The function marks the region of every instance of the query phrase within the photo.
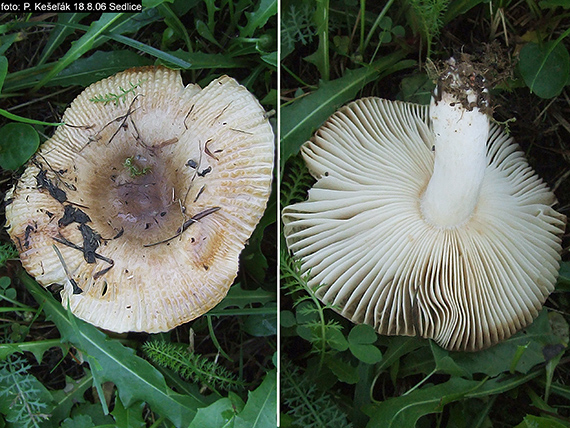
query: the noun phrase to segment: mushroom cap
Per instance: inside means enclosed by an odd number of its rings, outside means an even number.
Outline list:
[[[311,173],[318,180],[311,190],[307,201],[286,207],[283,211],[284,232],[288,248],[301,262],[302,273],[309,276],[308,285],[317,289],[317,295],[353,322],[371,324],[380,334],[431,337],[441,346],[450,350],[477,350],[488,347],[507,338],[531,322],[538,314],[549,293],[553,291],[559,267],[561,240],[567,218],[551,207],[557,201],[545,183],[536,175],[515,143],[496,125],[492,123],[487,143],[487,162],[478,202],[472,215],[464,223],[451,227],[437,227],[422,217],[419,198],[425,192],[434,167],[433,136],[427,106],[369,98],[350,103],[335,113],[302,148],[302,154]]]
[[[89,86],[73,102],[64,114],[63,123],[30,162],[18,182],[8,194],[6,212],[8,232],[18,248],[23,266],[42,285],[63,284],[62,301],[77,316],[99,327],[116,332],[136,331],[157,332],[169,330],[207,312],[225,296],[238,271],[238,256],[264,212],[271,187],[274,150],[274,135],[263,108],[250,92],[230,77],[222,76],[203,89],[193,84],[184,86],[179,72],[162,67],[145,67],[127,70]]]

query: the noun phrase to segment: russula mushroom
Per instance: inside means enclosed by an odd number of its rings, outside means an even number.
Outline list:
[[[294,256],[301,260],[301,271],[309,277],[309,286],[317,288],[317,295],[353,322],[371,324],[380,334],[430,337],[445,349],[473,351],[496,345],[533,321],[554,286],[559,266],[561,243],[566,217],[554,210],[555,196],[531,168],[516,144],[498,125],[488,122],[486,94],[475,82],[483,82],[472,67],[450,60],[429,107],[375,98],[360,99],[336,111],[301,150],[310,172],[317,180],[306,201],[285,207],[282,216],[287,245]]]
[[[227,75],[216,79],[203,89],[194,84],[184,86],[179,72],[161,66],[130,69],[91,85],[78,96],[64,114],[63,123],[51,138],[43,144],[7,197],[6,213],[8,232],[18,248],[23,266],[41,285],[63,284],[62,301],[77,316],[97,326],[115,332],[138,331],[154,332],[167,331],[208,311],[225,296],[238,271],[238,256],[262,215],[270,192],[274,150],[273,132],[262,107],[249,91]]]

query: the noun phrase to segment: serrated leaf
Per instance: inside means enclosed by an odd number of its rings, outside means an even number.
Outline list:
[[[225,298],[213,309],[207,314],[212,315],[222,315],[225,308],[232,307],[236,307],[243,308],[251,304],[265,304],[276,300],[276,293],[273,291],[267,291],[260,288],[253,290],[244,290],[239,283],[230,288]]]
[[[256,29],[263,27],[271,17],[277,14],[278,5],[277,0],[260,0],[258,6],[253,13],[245,12],[248,19],[247,25],[240,32],[242,37],[252,37]]]
[[[544,367],[537,367],[528,373],[523,375],[523,374],[512,375],[510,374],[502,374],[483,383],[482,386],[473,391],[466,394],[466,398],[486,398],[491,395],[500,394],[507,392],[536,378],[544,375]]]
[[[222,48],[218,41],[216,39],[209,27],[206,23],[201,20],[196,20],[195,23],[195,27],[198,34],[207,40],[220,48]]]
[[[121,401],[119,396],[116,396],[114,409],[111,413],[115,420],[116,426],[123,428],[142,428],[147,427],[143,417],[144,402],[138,402],[126,408]]]
[[[450,355],[450,352],[442,348],[433,341],[430,341],[430,348],[433,356],[437,371],[454,376],[459,376],[469,378],[471,378],[469,371],[457,364]]]
[[[51,413],[50,422],[57,425],[69,415],[72,408],[75,404],[84,402],[84,393],[92,386],[93,380],[89,370],[85,369],[85,376],[77,380],[71,378],[66,376],[66,385],[64,389],[55,391],[52,393],[54,401],[54,407]]]
[[[265,378],[259,387],[255,390],[248,393],[248,399],[242,411],[236,416],[235,421],[234,428],[275,428],[277,425],[277,399],[276,376],[276,371],[272,370],[266,374]]]
[[[128,407],[138,401],[143,401],[148,403],[154,411],[168,418],[176,425],[180,425],[194,417],[198,408],[206,404],[201,396],[192,396],[177,394],[168,387],[162,374],[149,363],[135,354],[133,350],[114,340],[110,339],[102,332],[93,326],[77,318],[64,310],[61,304],[31,278],[27,274],[21,273],[20,278],[32,295],[42,306],[45,313],[56,324],[63,340],[67,341],[79,349],[93,361],[97,361],[96,367],[91,366],[92,374],[97,369],[100,381],[111,381],[116,385],[122,402]]]
[[[348,70],[342,78],[327,82],[321,82],[318,90],[281,109],[281,172],[287,159],[298,152],[302,144],[309,139],[317,128],[338,108],[355,97],[359,90],[367,83],[388,72],[412,66],[414,61],[400,61],[406,55],[400,50],[395,53],[388,55],[368,66],[355,70]]]
[[[165,18],[165,22],[172,31],[180,38],[184,41],[186,45],[186,49],[192,50],[192,46],[187,29],[186,28],[172,8],[165,4],[161,4],[158,8],[159,13]]]
[[[449,418],[447,423],[447,427],[452,428],[493,428],[491,420],[489,416],[490,411],[494,402],[494,398],[490,397],[486,400],[472,399],[459,401],[449,405]]]
[[[242,411],[245,405],[245,403],[239,395],[234,392],[228,390],[228,394],[227,398],[229,398],[232,404],[234,410],[238,413]],[[273,354],[277,356],[277,353]]]
[[[275,51],[270,53],[262,55],[261,58],[264,62],[273,67],[277,68],[278,66],[278,55],[277,51]]]
[[[113,419],[111,415],[105,414],[101,406],[97,403],[93,403],[85,402],[73,408],[71,415],[74,421],[77,417],[84,416],[89,416],[95,426],[113,424]]]
[[[525,343],[527,344],[522,345],[518,345],[516,350],[512,358],[509,370],[510,373],[515,373],[516,367],[521,358],[526,350],[530,344],[530,342]]]
[[[414,391],[407,395],[391,398],[372,406],[372,410],[368,408],[367,413],[371,418],[367,427],[370,428],[376,427],[385,428],[415,427],[416,423],[422,416],[433,413],[439,413],[443,410],[443,406],[448,403],[460,399],[468,393],[473,391],[481,387],[483,383],[476,381],[472,381],[454,377],[447,382],[434,386],[428,386]]]
[[[5,360],[10,355],[16,353],[31,352],[34,356],[39,364],[41,364],[44,352],[54,347],[60,347],[65,355],[69,347],[58,339],[49,339],[47,340],[40,340],[32,342],[10,343],[0,343],[0,360]]]
[[[207,407],[199,409],[196,416],[188,428],[201,428],[205,427],[214,428],[221,428],[233,426],[237,412],[234,402],[227,397],[225,397],[218,400]],[[243,407],[243,402],[241,404]]]
[[[527,415],[522,422],[513,428],[568,428],[569,424],[564,424],[553,418],[531,415]]]

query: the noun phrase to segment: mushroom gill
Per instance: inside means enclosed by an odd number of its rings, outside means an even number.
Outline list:
[[[283,208],[282,216],[287,247],[301,262],[302,273],[309,275],[309,286],[316,288],[319,297],[353,322],[371,324],[380,334],[430,337],[445,349],[475,351],[496,344],[532,322],[554,287],[559,267],[561,244],[566,218],[551,207],[557,202],[555,196],[534,172],[513,140],[477,107],[486,101],[473,98],[482,94],[469,94],[462,100],[451,90],[433,98],[431,107],[375,98],[360,99],[336,111],[302,148],[302,154],[311,173],[317,180],[306,201]],[[451,75],[457,70],[451,62]]]

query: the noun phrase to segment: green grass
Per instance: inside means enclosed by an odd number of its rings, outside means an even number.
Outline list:
[[[282,38],[281,207],[303,200],[313,182],[298,153],[300,147],[334,110],[354,99],[370,95],[426,104],[434,85],[429,76],[430,64],[461,53],[479,54],[484,43],[494,42],[502,54],[494,58],[497,75],[493,95],[496,103],[495,120],[509,124],[511,134],[527,153],[531,164],[556,192],[560,210],[568,216],[569,204],[568,158],[558,155],[569,151],[570,129],[561,114],[570,114],[567,92],[568,74],[566,55],[569,44],[570,13],[558,2],[491,2],[471,1],[351,1],[303,2],[283,0],[282,5]],[[477,353],[448,352],[427,339],[379,336],[364,326],[355,326],[318,301],[286,251],[281,256],[283,297],[281,302],[282,424],[283,428],[340,426],[367,427],[570,427],[570,375],[567,350],[568,320],[570,316],[568,242],[565,237],[561,275],[555,291],[534,323],[504,342]]]
[[[227,297],[207,315],[164,334],[108,335],[68,313],[49,291],[42,288],[24,272],[5,232],[1,233],[0,310],[0,426],[43,427],[113,426],[128,427],[214,427],[229,423],[237,427],[275,427],[276,403],[276,298],[275,282],[276,262],[275,225],[275,195],[242,256],[239,276]],[[145,2],[141,14],[115,14],[3,15],[0,24],[0,136],[1,189],[4,195],[35,151],[54,131],[66,107],[87,85],[130,67],[161,64],[181,70],[184,81],[204,85],[227,73],[248,88],[268,111],[277,109],[277,1],[248,0],[230,2],[176,0],[172,2]],[[142,351],[143,344],[156,342],[199,353],[199,358],[187,353],[182,368],[151,357]],[[200,367],[200,376],[189,376],[184,364]],[[224,389],[222,380],[240,387]],[[220,379],[216,382],[207,376],[209,371]],[[181,376],[167,367],[177,367]],[[94,101],[111,102],[116,99],[103,99]]]
[[[285,251],[280,256],[284,272],[281,314],[282,348],[278,351],[275,336],[277,242],[277,192],[273,192],[266,214],[242,254],[239,275],[227,298],[207,315],[165,334],[111,337],[72,316],[46,291],[24,273],[5,232],[0,233],[0,426],[82,426],[158,427],[275,426],[276,360],[281,359],[281,427],[369,426],[420,427],[570,427],[570,373],[566,348],[559,341],[568,333],[570,266],[566,249],[557,291],[547,301],[546,308],[531,326],[498,346],[473,354],[447,352],[430,342],[414,338],[377,336],[371,328],[353,325],[314,298]],[[66,107],[87,85],[130,67],[159,64],[182,70],[184,81],[205,85],[224,73],[236,78],[257,96],[267,111],[281,109],[281,188],[283,205],[303,199],[312,182],[297,154],[300,147],[332,112],[345,103],[366,95],[426,103],[432,87],[425,65],[462,51],[473,53],[484,43],[498,42],[509,61],[499,64],[507,78],[492,92],[496,102],[495,118],[502,122],[518,118],[509,128],[535,168],[555,190],[563,213],[570,207],[567,153],[570,139],[567,54],[569,43],[570,12],[558,1],[397,1],[335,0],[317,1],[281,0],[281,59],[277,55],[277,1],[267,0],[176,0],[172,2],[155,1],[140,14],[0,15],[0,189],[5,193],[38,146],[52,135]],[[224,389],[192,377],[190,367],[210,367],[210,363],[245,387]],[[153,361],[141,348],[147,342],[176,344],[176,353]],[[198,363],[185,353],[191,345],[208,363]],[[282,81],[277,83],[277,67],[282,66]]]

